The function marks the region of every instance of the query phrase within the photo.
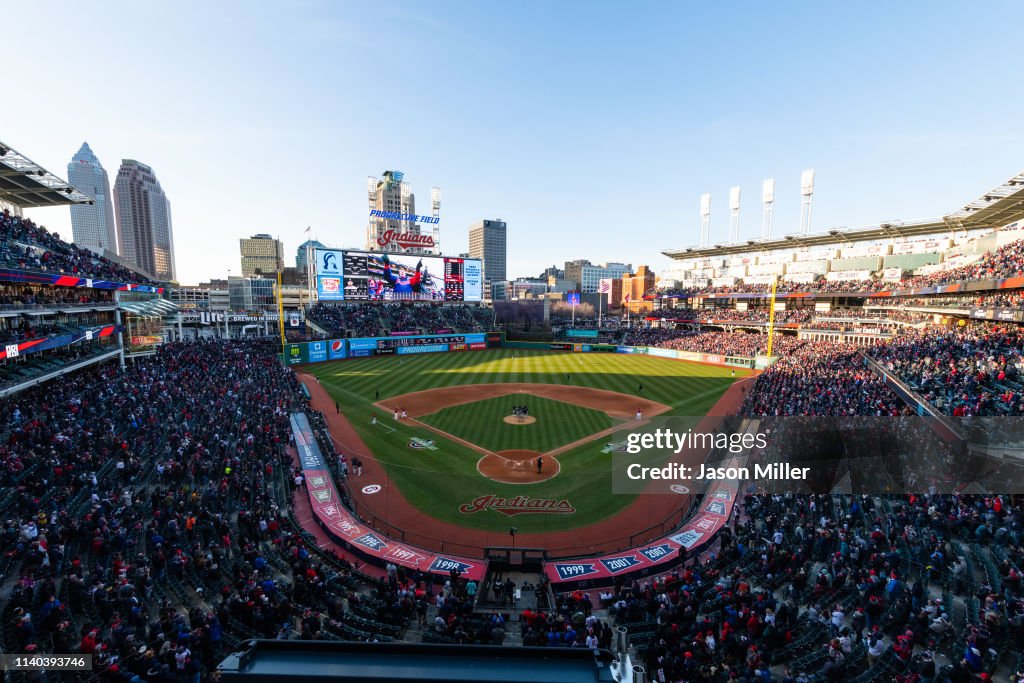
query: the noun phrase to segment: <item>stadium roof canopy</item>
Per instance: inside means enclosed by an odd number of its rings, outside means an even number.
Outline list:
[[[178,305],[165,299],[155,297],[149,300],[137,301],[122,301],[117,305],[121,310],[129,312],[142,317],[164,317],[178,313]]]
[[[1024,218],[1024,173],[1020,173],[962,208],[943,217],[907,223],[900,221],[886,222],[879,225],[859,228],[840,228],[811,234],[792,234],[779,237],[747,240],[735,243],[721,243],[710,246],[663,250],[663,254],[674,259],[687,259],[786,249],[787,248],[824,246],[838,243],[927,236],[948,231],[966,231],[996,228]]]
[[[94,204],[94,200],[66,182],[0,141],[0,200],[21,208],[51,207],[73,204]]]

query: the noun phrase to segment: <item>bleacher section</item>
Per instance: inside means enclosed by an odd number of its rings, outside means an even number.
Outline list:
[[[347,303],[317,303],[308,308],[306,315],[317,327],[328,331],[329,336],[366,337],[411,334],[441,334],[449,332],[484,332],[493,328],[493,309],[470,304],[377,303],[371,304]]]

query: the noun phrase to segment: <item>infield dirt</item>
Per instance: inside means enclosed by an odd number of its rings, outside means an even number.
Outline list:
[[[368,512],[375,518],[387,521],[379,531],[389,535],[389,528],[409,531],[409,542],[444,552],[462,552],[507,544],[507,533],[467,527],[433,518],[404,498],[344,415],[336,414],[334,401],[323,387],[309,374],[300,374],[312,396],[311,406],[323,413],[337,445],[347,453],[358,455],[364,462],[364,481],[382,482],[387,489],[395,489],[390,496],[360,494],[358,486],[352,488],[361,514]],[[519,534],[516,541],[526,547],[547,548],[553,557],[622,550],[621,541],[608,541],[621,537],[624,530],[639,532],[654,519],[675,520],[685,516],[693,499],[691,494],[673,495],[652,494],[640,496],[619,513],[595,523],[558,531]],[[402,405],[409,416],[428,414],[444,407],[480,400],[482,394],[488,398],[529,391],[537,395],[605,410],[616,416],[632,419],[638,406],[645,404],[644,399],[601,390],[542,384],[482,384],[478,394],[470,396],[465,385],[405,394]],[[733,383],[701,421],[699,429],[709,431],[723,416],[735,414],[743,399],[747,379]],[[583,403],[579,398],[584,394],[604,394],[601,407]],[[692,465],[703,460],[705,454],[693,452],[683,455]],[[654,402],[646,401],[645,416],[659,414]],[[390,411],[395,399],[379,403]],[[445,395],[451,402],[444,405],[435,399]],[[450,544],[435,539],[451,539]],[[601,435],[595,435],[584,440],[589,441]],[[639,538],[637,543],[653,539]]]

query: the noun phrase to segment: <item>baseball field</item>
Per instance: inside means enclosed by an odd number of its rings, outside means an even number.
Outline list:
[[[404,530],[413,525],[427,537],[430,524],[440,522],[438,535],[450,537],[457,528],[507,534],[512,525],[522,534],[539,535],[584,528],[615,517],[628,507],[635,512],[641,507],[635,496],[611,494],[609,443],[615,443],[615,432],[654,416],[705,416],[733,383],[750,375],[749,371],[638,355],[504,350],[424,354],[346,360],[307,366],[305,372],[316,377],[335,405],[323,406],[339,451],[364,462],[363,476],[349,479],[354,494],[377,518]],[[666,495],[642,495],[651,500],[648,522],[657,523],[665,516]]]

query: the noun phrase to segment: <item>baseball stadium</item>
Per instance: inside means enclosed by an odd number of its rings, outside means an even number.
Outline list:
[[[627,307],[577,315],[547,301],[475,302],[472,259],[317,249],[310,263],[319,300],[288,316],[278,295],[278,315],[185,316],[161,282],[65,242],[15,210],[76,200],[39,184],[14,150],[4,145],[3,282],[7,332],[2,384],[9,431],[5,459],[4,651],[82,654],[109,679],[124,663],[142,680],[163,680],[162,657],[229,680],[265,680],[302,664],[312,681],[342,665],[354,679],[374,680],[374,660],[428,669],[435,680],[472,680],[480,657],[527,680],[638,680],[665,668],[664,652],[681,647],[706,668],[730,665],[781,679],[876,681],[924,671],[989,673],[1021,667],[1020,557],[1021,403],[1024,176],[1016,176],[940,220],[674,250],[679,278],[666,278]],[[627,444],[666,424],[678,431],[760,437],[736,449],[696,444],[634,456],[637,466],[722,470],[709,479],[654,478],[623,488],[614,465],[632,457]],[[770,483],[750,474],[796,468],[813,471],[810,482]],[[669,644],[678,629],[693,629],[700,614],[694,645]],[[879,420],[888,426],[851,428],[851,420]]]
[[[1024,683],[1024,174],[1019,169],[1018,88],[1001,89],[998,104],[980,100],[984,78],[1011,82],[1021,11],[1015,6],[762,7],[549,5],[422,7],[401,1],[377,7],[337,3],[98,6],[74,13],[26,2],[4,7],[6,84],[0,145],[0,683],[412,683]],[[728,189],[728,231],[712,220],[712,192],[747,168],[766,179],[754,219],[738,184]]]

